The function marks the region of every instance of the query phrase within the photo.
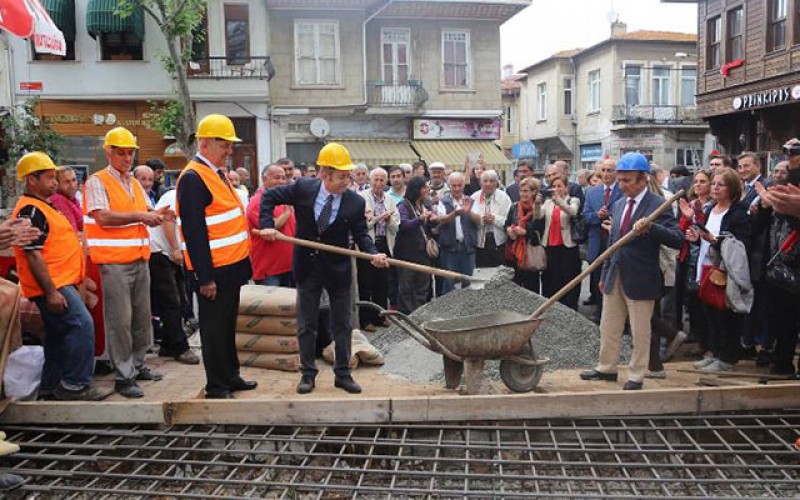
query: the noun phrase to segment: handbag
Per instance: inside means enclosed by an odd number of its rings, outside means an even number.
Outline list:
[[[543,271],[547,268],[547,258],[545,248],[540,245],[532,245],[526,242],[525,251],[525,258],[521,270],[530,271],[534,272]]]
[[[438,258],[440,251],[438,242],[433,238],[429,237],[425,232],[424,228],[420,228],[425,239],[425,243],[426,253],[429,258],[434,259]]]
[[[698,294],[700,300],[705,304],[716,309],[722,310],[726,309],[726,294],[727,274],[720,267],[711,265],[704,265],[702,271]]]
[[[782,245],[776,254],[770,259],[766,265],[766,269],[765,278],[768,283],[779,289],[796,295],[800,294],[800,271],[786,263],[786,255],[794,246],[797,240],[795,239],[792,243],[790,240],[797,237],[792,233]]]
[[[580,244],[586,241],[588,233],[588,227],[586,222],[579,210],[577,215],[570,217],[570,235],[573,243]]]

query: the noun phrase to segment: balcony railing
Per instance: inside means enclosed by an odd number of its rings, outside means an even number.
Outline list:
[[[408,108],[420,108],[428,99],[428,93],[424,88],[421,81],[409,80],[407,84],[403,85],[393,84],[388,84],[381,81],[370,82],[369,86],[370,88],[369,105],[373,107]]]
[[[273,77],[275,72],[269,56],[251,56],[244,58],[237,58],[222,56],[216,56],[190,61],[187,65],[187,76],[192,79],[264,79],[268,81]]]
[[[614,105],[613,110],[612,122],[617,123],[624,123],[629,125],[646,124],[681,125],[700,124],[704,123],[698,116],[696,108],[692,107],[672,105]]]

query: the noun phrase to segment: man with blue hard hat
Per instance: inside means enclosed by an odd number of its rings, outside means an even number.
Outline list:
[[[633,349],[624,390],[638,390],[642,388],[644,376],[648,367],[652,317],[655,301],[661,297],[663,280],[659,264],[659,250],[662,244],[677,249],[682,245],[683,237],[671,209],[664,212],[652,224],[644,219],[651,214],[664,202],[663,198],[652,193],[647,188],[650,166],[646,157],[639,153],[626,153],[617,163],[617,180],[624,197],[613,204],[611,211],[612,220],[608,242],[609,246],[632,230],[638,235],[605,262],[602,270],[599,287],[604,296],[600,326],[601,340],[599,362],[594,369],[582,372],[580,376],[584,380],[616,381],[621,341],[626,320],[630,320],[633,342]]]

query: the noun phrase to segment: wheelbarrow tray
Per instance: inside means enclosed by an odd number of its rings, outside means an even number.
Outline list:
[[[531,319],[529,316],[510,311],[499,312],[476,315],[462,318],[427,321],[422,326],[425,332],[448,349],[454,354],[463,358],[478,359],[502,359],[517,353],[528,343],[536,329],[541,322],[541,318]]]

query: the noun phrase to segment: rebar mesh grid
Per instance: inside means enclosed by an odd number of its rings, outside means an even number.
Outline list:
[[[30,480],[16,495],[20,498],[289,498],[469,498],[567,497],[616,498],[777,498],[800,497],[800,453],[793,445],[800,435],[800,410],[750,415],[615,418],[484,423],[296,426],[184,426],[161,429],[150,426],[5,427],[10,440],[21,445],[22,451],[8,458],[5,465]]]

